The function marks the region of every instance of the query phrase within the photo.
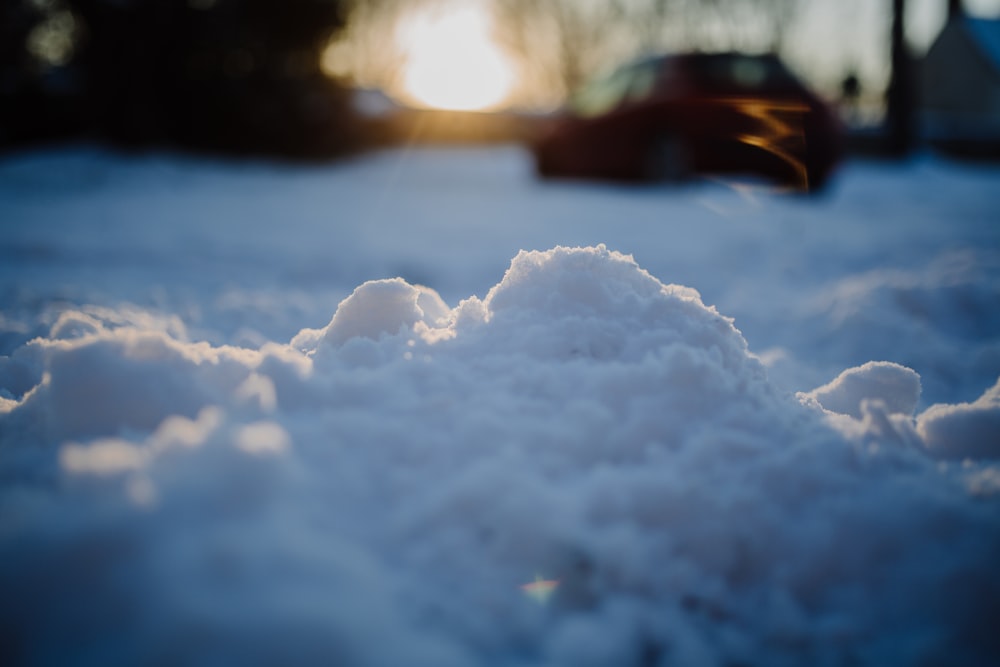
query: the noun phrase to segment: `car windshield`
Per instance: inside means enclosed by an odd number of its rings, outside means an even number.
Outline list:
[[[712,54],[690,60],[688,66],[695,78],[708,88],[737,89],[751,91],[765,91],[786,88],[794,85],[794,81],[778,59],[771,56],[755,56],[732,54]]]
[[[654,89],[660,94],[669,94],[688,81],[704,91],[758,93],[780,91],[795,87],[794,79],[777,58],[770,56],[719,53],[682,56],[678,59],[652,59],[632,64],[590,81],[574,93],[566,105],[572,114],[586,118],[599,116],[615,109],[626,100],[635,102],[647,98]]]

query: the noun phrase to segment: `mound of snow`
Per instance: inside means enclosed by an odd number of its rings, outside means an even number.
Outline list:
[[[995,305],[1000,299],[1000,281],[995,277],[999,259],[993,250],[994,244],[986,243],[975,249],[942,250],[940,255],[912,269],[880,268],[840,278],[823,290],[807,295],[804,310],[820,311],[799,321],[798,335],[807,332],[814,340],[813,356],[832,358],[842,365],[845,359],[890,359],[910,367],[920,367],[926,399],[937,401],[992,382],[1000,369],[1000,347],[996,333],[1000,327],[1000,313]]]
[[[340,304],[335,315],[323,334],[322,340],[333,345],[339,345],[358,336],[375,339],[384,334],[396,334],[403,330],[411,330],[417,322],[432,324],[447,313],[447,307],[434,291],[411,286],[400,278],[385,280],[368,282],[358,288]]]
[[[921,389],[919,375],[911,369],[891,362],[870,362],[862,366],[846,370],[828,384],[800,396],[801,400],[814,401],[829,411],[858,418],[862,416],[862,403],[867,400],[875,400],[882,401],[890,413],[912,415],[918,404]]]
[[[663,284],[623,255],[599,247],[518,253],[499,285],[450,309],[433,291],[398,280],[367,282],[341,303],[327,326],[252,350],[189,342],[157,325],[68,313],[50,335],[23,345],[5,366],[0,414],[0,621],[6,629],[5,658],[20,664],[163,663],[430,665],[751,664],[984,664],[1000,650],[990,619],[1000,616],[995,555],[1000,547],[995,468],[948,467],[927,455],[965,407],[933,408],[912,423],[920,382],[915,372],[890,364],[868,364],[797,400],[775,389],[738,330],[690,288]],[[874,447],[906,430],[907,437],[927,439],[927,447]],[[827,417],[842,409],[855,430],[842,430]],[[33,380],[25,391],[6,383]]]
[[[933,456],[945,459],[1000,459],[1000,380],[974,402],[954,405],[939,404],[932,406],[920,415],[917,424],[918,431]]]
[[[1000,458],[1000,381],[972,403],[950,404],[935,404],[914,417],[920,394],[920,377],[912,370],[891,362],[870,362],[862,366],[846,370],[828,384],[797,396],[804,404],[819,408],[827,413],[831,425],[855,441],[891,443],[922,448],[932,458],[950,460],[988,460]]]

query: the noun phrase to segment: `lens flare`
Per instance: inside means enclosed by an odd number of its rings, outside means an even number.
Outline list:
[[[520,586],[521,590],[529,597],[541,604],[545,604],[554,593],[558,587],[560,582],[557,580],[548,580],[537,574],[534,581]]]

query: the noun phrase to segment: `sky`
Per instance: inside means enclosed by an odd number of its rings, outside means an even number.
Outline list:
[[[151,153],[122,154],[84,144],[0,156],[0,583],[4,665],[235,664],[470,665],[992,664],[998,654],[1000,473],[1000,195],[997,165],[956,163],[925,154],[903,163],[849,161],[819,198],[782,195],[757,184],[708,180],[681,186],[626,187],[537,181],[523,148],[400,148],[312,166]]]

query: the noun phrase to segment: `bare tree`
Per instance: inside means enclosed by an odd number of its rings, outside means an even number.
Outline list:
[[[644,50],[679,49],[712,50],[730,49],[747,50],[780,50],[787,29],[802,0],[631,0],[627,5],[625,19],[635,40]]]
[[[716,50],[781,51],[788,26],[802,0],[606,0],[602,2],[586,2],[579,0],[494,0],[505,43],[510,51],[518,55],[529,78],[538,86],[561,97],[598,70],[643,53],[666,50]]]
[[[627,0],[608,0],[604,2],[581,2],[577,0],[494,0],[493,4],[497,14],[500,39],[509,52],[518,59],[525,74],[545,96],[557,99],[574,89],[586,78],[613,58],[618,41],[615,34],[627,25],[625,21]]]
[[[413,11],[415,6],[428,7],[436,4],[439,0],[421,0],[420,4],[409,0],[346,0],[346,27],[332,37],[323,60],[324,69],[330,74],[352,79],[364,85],[377,85],[392,89],[398,82],[405,57],[397,37],[399,22],[405,18],[407,11]]]

